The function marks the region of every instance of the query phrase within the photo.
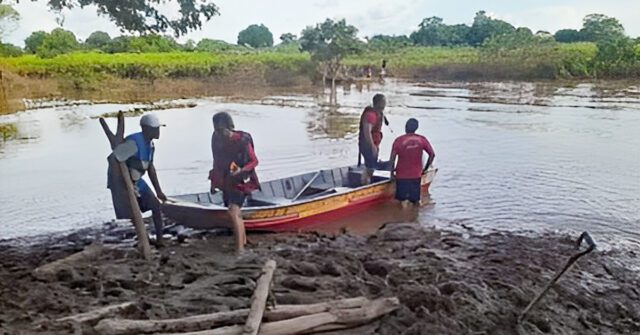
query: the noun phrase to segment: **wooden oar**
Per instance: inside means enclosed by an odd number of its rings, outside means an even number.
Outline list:
[[[131,216],[136,232],[138,239],[138,247],[145,260],[151,260],[151,251],[147,234],[135,193],[129,170],[125,162],[120,162],[115,159],[114,155],[109,155],[110,166],[118,166],[118,169],[112,169],[112,177],[117,180],[117,175],[121,175],[126,187],[131,211]],[[117,130],[115,134],[111,131],[104,118],[100,118],[99,121],[110,143],[112,150],[118,145],[124,141],[124,116],[121,110],[117,117]]]

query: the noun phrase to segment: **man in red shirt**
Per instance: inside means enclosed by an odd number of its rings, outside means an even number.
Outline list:
[[[245,228],[241,213],[241,208],[248,194],[260,188],[255,168],[258,164],[258,160],[255,154],[251,135],[245,132],[234,130],[234,125],[231,116],[225,112],[220,112],[213,116],[214,131],[211,144],[213,159],[213,168],[210,172],[211,188],[213,194],[216,188],[222,190],[224,203],[227,207],[231,219],[236,240],[236,249],[239,253],[243,251],[246,243],[246,235]]]
[[[428,140],[424,137],[415,133],[418,128],[419,124],[416,119],[412,118],[407,121],[405,128],[406,134],[399,137],[393,143],[390,162],[393,167],[391,170],[391,178],[396,180],[396,191],[395,198],[400,201],[409,201],[416,205],[420,203],[421,189],[421,177],[423,172],[427,170],[435,158],[435,154]],[[423,169],[422,162],[423,151],[427,152],[429,157]],[[398,159],[396,163],[396,155]]]
[[[358,166],[360,166],[360,155],[364,156],[364,161],[367,171],[364,183],[367,184],[372,174],[374,169],[384,170],[388,170],[389,166],[388,162],[382,162],[378,160],[379,151],[379,147],[383,137],[382,130],[382,122],[388,123],[383,113],[386,106],[386,97],[382,94],[376,94],[373,98],[373,105],[365,108],[360,119],[358,145],[359,149]]]

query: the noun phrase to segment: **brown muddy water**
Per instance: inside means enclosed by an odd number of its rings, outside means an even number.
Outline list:
[[[388,96],[387,114],[392,126],[384,128],[382,155],[388,155],[393,138],[403,133],[404,123],[410,116],[420,120],[419,133],[426,135],[436,150],[439,173],[431,189],[431,202],[420,209],[418,220],[425,226],[480,232],[506,230],[522,232],[531,230],[588,231],[607,244],[640,245],[640,86],[626,83],[606,83],[566,85],[555,83],[416,83],[390,81],[385,84],[339,92],[339,109],[322,108],[325,98],[313,95],[273,96],[255,101],[235,101],[221,98],[197,99],[195,108],[156,111],[162,121],[167,124],[156,144],[156,164],[164,192],[169,195],[199,192],[207,189],[207,173],[211,166],[210,139],[212,130],[211,115],[225,110],[233,115],[237,128],[252,133],[260,163],[257,171],[263,180],[356,162],[358,116],[374,93],[381,92]],[[18,127],[19,139],[0,142],[0,239],[23,238],[98,225],[112,219],[113,212],[106,184],[106,157],[110,150],[98,122],[92,116],[129,108],[136,105],[103,104],[45,107],[0,118],[0,122],[14,122]],[[408,219],[396,215],[392,205],[332,222],[332,227],[349,225],[353,230],[366,230],[367,226]],[[127,118],[127,132],[138,131],[138,117]]]

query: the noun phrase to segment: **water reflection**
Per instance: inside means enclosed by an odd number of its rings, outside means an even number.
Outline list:
[[[341,139],[350,138],[357,135],[359,116],[355,115],[352,113],[343,113],[336,107],[332,108],[322,108],[309,112],[308,117],[310,119],[307,124],[307,130],[312,137],[319,138],[325,137],[331,139]]]

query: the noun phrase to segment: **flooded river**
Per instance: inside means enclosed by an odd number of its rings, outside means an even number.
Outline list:
[[[601,240],[640,244],[640,87],[618,83],[563,85],[547,83],[498,83],[420,84],[390,81],[383,86],[374,86],[340,92],[338,110],[319,107],[325,98],[309,95],[271,97],[251,102],[232,102],[218,98],[196,100],[195,108],[163,110],[155,113],[169,126],[162,129],[161,137],[156,143],[156,166],[166,195],[200,192],[208,188],[207,174],[211,164],[210,143],[212,115],[220,110],[231,113],[238,128],[252,133],[260,163],[258,171],[263,180],[325,168],[353,164],[357,161],[357,124],[360,112],[376,91],[388,95],[387,113],[392,127],[385,127],[381,153],[388,156],[393,138],[403,133],[404,123],[411,116],[421,121],[418,132],[428,137],[437,153],[435,164],[440,170],[431,189],[431,203],[420,209],[419,220],[424,225],[479,231],[507,230],[518,231],[534,230],[589,231]],[[110,148],[97,120],[90,117],[133,106],[107,104],[44,108],[0,118],[0,122],[15,122],[19,130],[19,139],[0,142],[0,239],[31,236],[98,225],[114,218],[106,182],[106,158]],[[378,214],[367,213],[344,219],[345,222],[394,221],[394,215],[383,207]],[[127,118],[127,132],[138,131],[138,117]]]

